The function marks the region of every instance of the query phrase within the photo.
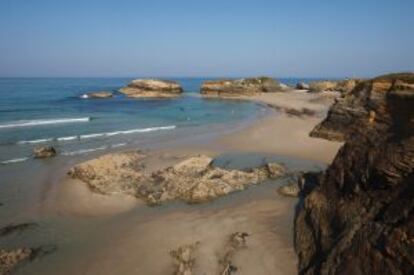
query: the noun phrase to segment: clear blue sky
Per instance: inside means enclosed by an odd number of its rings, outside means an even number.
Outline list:
[[[414,0],[341,0],[265,1],[257,0],[253,1],[207,0],[203,1],[157,0],[64,0],[0,0],[0,76],[225,76],[270,75],[278,77],[320,77],[369,76],[394,71],[414,71]]]

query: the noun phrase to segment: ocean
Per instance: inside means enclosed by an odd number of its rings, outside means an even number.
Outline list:
[[[3,166],[31,160],[32,148],[36,146],[53,145],[58,151],[60,156],[70,156],[129,146],[138,147],[153,144],[162,139],[178,140],[196,135],[208,134],[217,131],[229,130],[233,126],[255,119],[266,111],[263,107],[255,103],[236,100],[224,100],[204,99],[199,96],[200,84],[207,79],[201,78],[175,78],[184,88],[184,96],[174,99],[138,99],[128,98],[116,91],[120,88],[128,84],[133,78],[0,78],[0,162]],[[86,99],[81,97],[85,93],[102,90],[115,92],[115,97],[107,99]],[[293,84],[301,79],[284,79],[282,83]]]

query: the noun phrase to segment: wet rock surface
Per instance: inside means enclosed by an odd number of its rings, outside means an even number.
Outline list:
[[[201,94],[205,96],[226,97],[232,97],[253,95],[259,93],[265,93],[280,92],[286,89],[277,81],[271,78],[267,77],[258,77],[256,78],[248,78],[233,80],[228,80],[206,81],[202,84],[201,89]]]
[[[41,159],[46,158],[50,158],[56,156],[57,152],[55,148],[51,146],[45,146],[41,147],[35,147],[33,150],[33,154],[34,158]]]
[[[6,249],[0,248],[0,275],[4,275],[13,273],[20,266],[36,259],[38,259],[56,251],[57,247],[53,245],[44,245],[46,246],[32,247],[26,247],[10,248]],[[26,222],[28,223],[13,224],[0,228],[0,237],[4,237],[8,236],[12,234],[20,234],[27,230],[35,228],[38,224],[31,222]]]
[[[333,105],[326,119],[314,130],[313,135],[333,139],[338,139],[346,141],[333,162],[325,172],[304,175],[306,179],[301,188],[301,198],[295,219],[295,247],[299,260],[299,274],[411,274],[414,269],[414,91],[414,74],[394,74],[378,77],[358,84],[353,91]]]
[[[91,92],[86,94],[81,97],[83,98],[87,98],[96,99],[109,98],[113,97],[113,93],[108,91],[99,91],[97,92]]]
[[[189,157],[172,166],[154,171],[147,171],[144,160],[147,156],[141,152],[129,152],[105,155],[97,159],[80,164],[71,169],[68,173],[72,178],[78,179],[86,183],[92,191],[104,194],[120,193],[134,196],[143,200],[149,204],[157,204],[171,200],[180,200],[190,203],[201,203],[237,191],[244,190],[249,184],[259,184],[269,179],[275,179],[284,175],[285,171],[284,166],[274,163],[269,163],[260,167],[251,169],[247,171],[222,169],[213,165],[213,160],[210,156],[201,155]]]
[[[176,97],[181,95],[183,91],[182,87],[176,82],[167,80],[151,79],[137,79],[129,83],[128,86],[120,89],[120,92],[124,94],[129,97],[140,98],[171,98]]]

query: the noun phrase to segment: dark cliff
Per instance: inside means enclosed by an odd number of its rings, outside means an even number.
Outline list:
[[[298,205],[295,220],[295,248],[299,258],[299,274],[413,274],[414,270],[414,74],[392,74],[365,81],[359,84],[349,93],[333,105],[326,119],[311,132],[313,136],[346,141],[333,162],[324,173],[306,175],[306,182],[301,188],[301,199]]]

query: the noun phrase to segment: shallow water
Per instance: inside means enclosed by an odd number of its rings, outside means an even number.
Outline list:
[[[84,78],[0,78],[0,161],[3,165],[24,161],[29,157],[33,147],[40,145],[52,145],[65,154],[89,153],[95,150],[105,150],[114,147],[120,147],[133,142],[144,142],[168,135],[185,136],[193,129],[223,124],[231,125],[243,121],[255,118],[264,109],[256,104],[248,102],[211,100],[203,99],[198,96],[200,86],[203,79],[177,79],[186,91],[183,96],[176,99],[129,99],[116,91],[132,79],[116,78],[104,78],[100,79]],[[81,99],[83,93],[102,90],[114,91],[115,97],[107,99]]]

